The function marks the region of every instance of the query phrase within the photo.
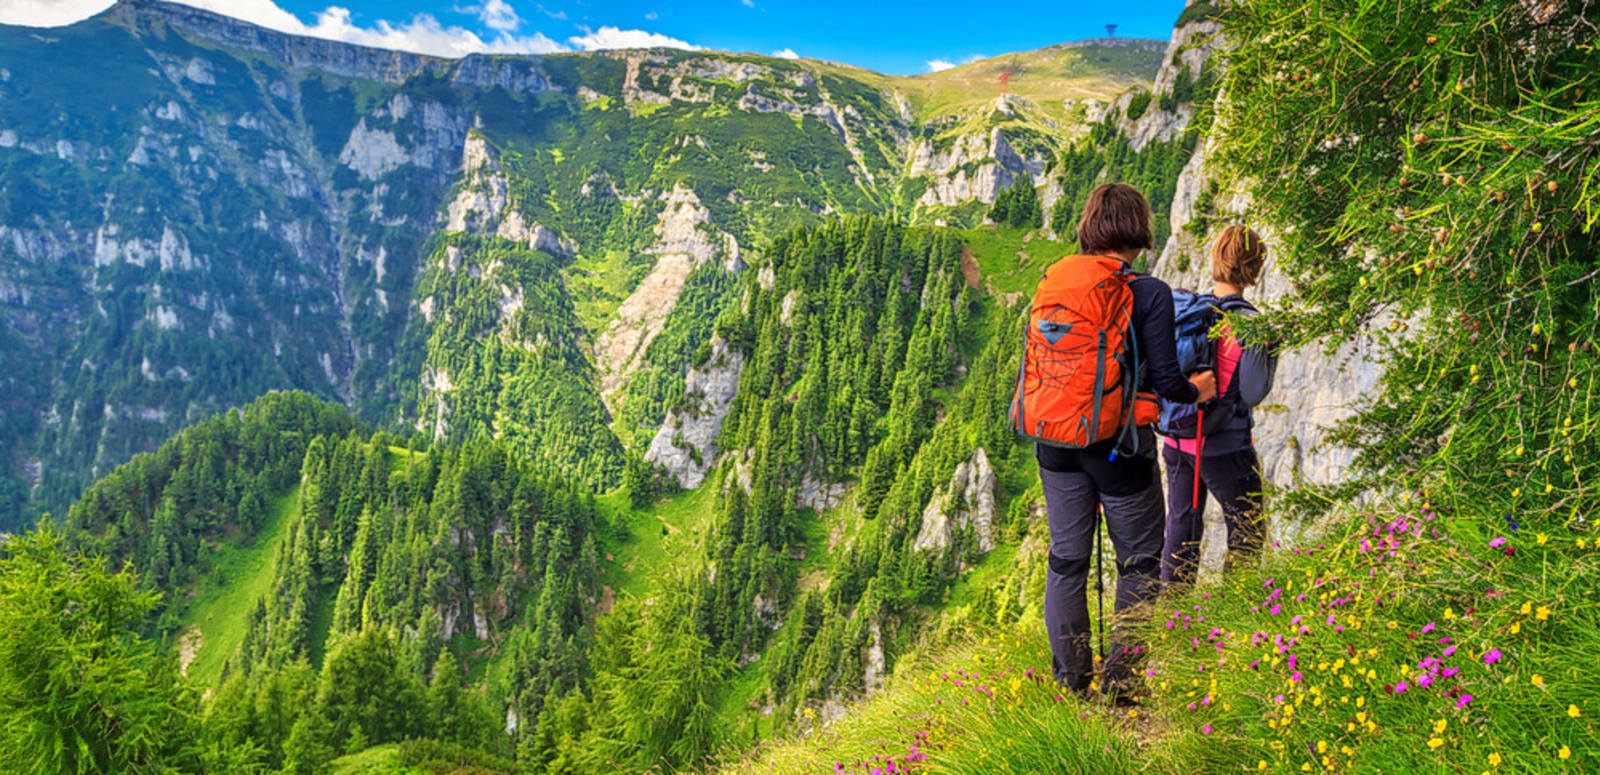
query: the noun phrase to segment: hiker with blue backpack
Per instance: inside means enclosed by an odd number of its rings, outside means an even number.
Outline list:
[[[1219,397],[1201,405],[1163,400],[1157,429],[1164,437],[1162,456],[1166,471],[1167,517],[1160,578],[1167,584],[1189,584],[1195,580],[1204,525],[1203,514],[1208,494],[1220,501],[1227,532],[1228,564],[1259,554],[1264,536],[1260,468],[1252,437],[1252,408],[1260,404],[1271,389],[1277,359],[1269,346],[1242,343],[1228,332],[1223,314],[1256,315],[1258,310],[1242,297],[1243,291],[1257,282],[1266,254],[1260,235],[1247,227],[1235,224],[1223,230],[1210,249],[1214,287],[1211,294],[1199,294],[1182,289],[1173,291],[1174,324],[1178,366],[1187,373],[1214,370]]]
[[[1175,345],[1171,288],[1160,279],[1132,271],[1132,261],[1153,246],[1150,209],[1144,195],[1128,184],[1099,185],[1089,196],[1078,225],[1079,255],[1067,256],[1046,269],[1033,299],[1010,417],[1015,431],[1033,439],[1048,514],[1050,545],[1044,606],[1055,680],[1086,696],[1095,677],[1086,594],[1091,554],[1096,546],[1101,512],[1115,550],[1118,575],[1111,649],[1103,652],[1098,686],[1117,704],[1137,701],[1140,648],[1133,634],[1138,613],[1159,594],[1164,517],[1153,429],[1159,398],[1188,405],[1213,398],[1217,389],[1213,373],[1205,370],[1188,377],[1179,367]]]

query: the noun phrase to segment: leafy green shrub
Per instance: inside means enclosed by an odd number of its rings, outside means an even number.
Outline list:
[[[1140,91],[1131,98],[1127,108],[1126,114],[1128,119],[1132,120],[1136,120],[1143,116],[1148,108],[1152,100],[1152,94],[1148,91]]]

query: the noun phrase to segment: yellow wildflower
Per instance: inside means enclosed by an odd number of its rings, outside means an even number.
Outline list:
[[[1548,535],[1544,533],[1538,533],[1536,537],[1536,543],[1539,545],[1543,545],[1547,543],[1549,539]]]
[[[1439,734],[1443,732],[1447,725],[1447,721],[1444,719],[1439,719],[1435,721],[1433,728],[1435,734]]]
[[[1544,680],[1540,674],[1533,674],[1530,680],[1532,684],[1540,688],[1544,688]]]
[[[1435,737],[1428,740],[1428,746],[1432,749],[1436,749],[1442,746],[1444,742],[1441,738]]]
[[[1523,615],[1527,615],[1531,612],[1532,608],[1531,601],[1525,601],[1519,609],[1519,613]]]
[[[1571,754],[1570,748],[1566,745],[1563,745],[1558,752],[1558,757],[1563,760],[1570,758]]]
[[[1552,610],[1547,606],[1541,606],[1537,609],[1536,616],[1541,622],[1547,620]]]
[[[1488,761],[1491,766],[1499,766],[1502,761],[1501,755],[1497,752],[1493,752],[1488,756]]]
[[[1581,710],[1574,704],[1569,704],[1567,711],[1567,715],[1573,718],[1577,718],[1581,716]]]

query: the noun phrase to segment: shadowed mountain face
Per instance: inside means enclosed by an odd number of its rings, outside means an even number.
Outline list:
[[[1146,41],[1031,51],[1004,98],[982,62],[939,77],[894,78],[825,62],[662,50],[448,60],[284,35],[186,6],[132,0],[64,29],[0,28],[0,446],[0,528],[15,527],[30,510],[61,507],[89,481],[185,425],[274,388],[298,387],[346,403],[371,422],[419,428],[439,438],[488,432],[581,482],[608,486],[620,475],[626,443],[643,448],[682,389],[684,371],[725,302],[729,281],[777,230],[846,212],[892,213],[920,221],[977,222],[996,193],[1022,175],[1044,184],[1049,161],[1118,90],[1151,79],[1162,55]],[[1050,78],[1052,101],[1027,100],[1029,77]]]

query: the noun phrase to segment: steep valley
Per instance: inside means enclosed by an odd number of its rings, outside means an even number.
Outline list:
[[[1034,56],[1053,65],[1049,105],[1014,96],[981,97],[965,66],[938,79],[894,79],[827,63],[669,50],[446,60],[286,36],[183,5],[127,0],[89,21],[50,30],[0,28],[0,173],[0,296],[6,300],[4,441],[6,473],[0,527],[23,525],[42,509],[61,510],[87,483],[186,425],[272,389],[296,388],[345,403],[370,422],[456,439],[486,432],[540,453],[564,474],[601,488],[617,484],[626,454],[614,436],[641,449],[680,391],[683,369],[724,299],[729,276],[777,232],[847,213],[875,213],[921,221],[974,225],[997,192],[1021,174],[1042,186],[1048,207],[1053,155],[1091,124],[1085,111],[1152,77],[1163,54],[1146,41],[1110,42],[1043,50]],[[85,46],[106,53],[93,64],[73,52]],[[651,347],[658,333],[680,334],[672,346]],[[701,299],[676,319],[679,299]]]

